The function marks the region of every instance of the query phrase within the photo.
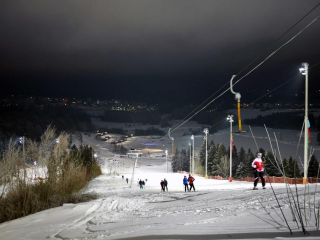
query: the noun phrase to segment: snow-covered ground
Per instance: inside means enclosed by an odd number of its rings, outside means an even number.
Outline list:
[[[236,133],[238,130],[238,126],[234,126],[233,140],[238,152],[242,146],[246,151],[250,148],[254,153],[258,151],[256,146],[261,147],[267,151],[275,150],[277,157],[285,158],[289,159],[290,156],[297,159],[299,163],[303,163],[304,141],[304,132],[303,132],[299,144],[299,140],[301,131],[267,128],[271,140],[272,148],[270,144],[267,133],[264,127],[251,127],[254,137],[252,137],[249,126],[243,124],[242,129],[247,132],[243,133]],[[132,137],[122,145],[129,149],[134,148],[145,149],[145,153],[153,151],[164,153],[166,149],[171,154],[172,142],[169,137],[159,140],[155,139],[149,140],[144,137]],[[191,135],[187,135],[189,128],[199,128],[204,129],[198,124],[191,121],[171,133],[174,138],[174,150],[179,149],[180,152],[182,148],[188,151],[189,147],[188,143],[193,141],[190,138]],[[213,140],[215,144],[223,143],[227,148],[230,143],[230,128],[226,128],[208,136],[208,142]],[[86,143],[90,145],[98,145],[98,148],[110,149],[111,145],[110,142],[120,137],[120,135],[112,134],[107,134],[114,137],[106,142],[95,140],[92,135]],[[311,132],[311,140],[310,147],[312,145],[313,153],[319,161],[320,159],[320,148],[317,144],[317,132]],[[194,136],[196,154],[204,141],[204,134]],[[279,149],[278,147],[275,138],[277,138]],[[104,123],[106,124],[111,125],[111,123]],[[162,129],[167,131],[169,129]]]
[[[116,158],[110,151],[112,139],[106,142],[97,140],[92,133],[91,136],[83,135],[83,144],[94,146],[102,166],[103,175],[91,181],[85,191],[97,193],[100,197],[96,200],[89,202],[77,204],[65,204],[61,207],[47,210],[22,218],[0,224],[0,240],[23,239],[27,240],[50,239],[204,239],[320,239],[320,232],[315,230],[313,217],[313,211],[309,214],[311,218],[306,227],[310,235],[304,235],[293,220],[289,206],[285,185],[280,183],[272,185],[290,227],[293,231],[293,235],[290,234],[270,185],[267,184],[267,190],[262,190],[259,182],[259,191],[252,191],[253,184],[249,182],[233,182],[214,180],[196,176],[195,184],[196,192],[184,192],[182,181],[184,174],[172,173],[170,158],[168,158],[168,174],[165,157],[153,157],[149,159],[147,153],[164,153],[165,149],[171,151],[171,141],[168,137],[162,140],[151,140],[141,137],[131,137],[123,145],[128,148],[141,148],[144,154],[142,158],[138,160],[138,167],[134,169],[135,158]],[[303,143],[298,147],[299,131],[268,129],[272,139],[273,148],[279,153],[274,140],[274,133],[278,136],[281,156],[285,157],[294,156],[298,148],[297,157],[303,158]],[[182,149],[189,149],[190,136],[182,136],[191,128],[203,128],[192,121],[171,133],[175,140],[175,148]],[[246,151],[249,147],[256,152],[256,146],[250,132],[243,134],[234,134],[234,141],[238,149],[242,146]],[[267,150],[271,149],[265,129],[261,127],[252,128],[258,146]],[[229,142],[229,128],[209,136],[209,141],[213,140],[216,144],[222,142],[227,146]],[[308,186],[312,197],[307,199],[307,205],[313,206],[314,201],[318,204],[320,200],[319,190],[315,191],[315,184]],[[168,181],[169,192],[160,192],[160,181],[166,177]],[[203,141],[203,136],[198,134],[195,138],[195,148],[199,149]],[[145,179],[147,188],[142,190],[137,186],[138,179]],[[305,187],[300,185],[297,189],[302,203]],[[113,127],[122,125],[95,121],[94,123]],[[315,135],[312,134],[312,143],[315,148]],[[115,139],[120,137],[115,134],[108,134]],[[315,153],[320,160],[318,148]],[[249,126],[242,126],[247,130]],[[125,178],[130,179],[127,184]]]
[[[22,218],[0,224],[0,239],[10,240],[15,239],[35,240],[40,239],[127,239],[287,239],[293,237],[297,239],[319,239],[320,233],[315,231],[311,221],[307,227],[311,236],[304,236],[292,220],[286,195],[286,189],[284,184],[276,184],[272,185],[294,234],[291,236],[284,221],[273,193],[269,184],[267,190],[262,190],[259,182],[259,191],[252,191],[252,183],[246,182],[210,180],[195,176],[195,184],[196,192],[185,192],[182,184],[183,174],[172,173],[169,160],[167,174],[166,158],[160,157],[149,159],[145,157],[138,160],[137,168],[133,169],[135,158],[121,158],[116,161],[103,161],[103,175],[91,181],[85,192],[99,193],[100,198],[90,202],[75,204],[65,204],[61,207],[47,210]],[[166,177],[168,181],[169,192],[160,192],[160,181]],[[147,188],[142,190],[137,186],[138,179],[145,179]],[[298,186],[299,194],[303,195],[304,187]],[[315,195],[317,203],[320,199],[319,189]],[[312,185],[310,190],[314,193]],[[125,178],[129,179],[127,184]]]
[[[234,143],[238,151],[242,146],[246,151],[250,148],[253,152],[257,152],[257,145],[268,151],[275,150],[277,157],[285,158],[289,159],[290,156],[297,159],[301,166],[303,162],[304,140],[304,131],[299,142],[301,131],[278,129],[273,129],[266,126],[271,139],[272,147],[270,144],[267,133],[264,127],[251,127],[256,143],[252,137],[249,126],[243,124],[242,129],[246,133],[235,133],[239,131],[238,126],[233,126],[233,137]],[[174,137],[174,150],[189,149],[188,143],[191,142],[189,129],[195,130],[200,129],[203,133],[203,129],[210,126],[201,125],[193,121],[189,121],[176,129],[174,129],[182,123],[178,121],[172,121],[171,123],[172,129],[171,136]],[[172,141],[167,137],[160,140],[149,140],[141,138],[134,138],[123,144],[126,148],[143,148],[147,151],[153,149],[153,151],[158,151],[164,153],[166,148],[170,154],[171,152]],[[152,125],[131,124],[103,122],[97,118],[91,118],[93,123],[97,128],[101,127],[114,128],[122,128],[131,132],[138,128],[141,129],[146,129]],[[209,132],[208,141],[213,140],[217,146],[217,144],[222,143],[227,147],[230,145],[230,130],[229,123],[227,123],[226,128],[213,134]],[[254,118],[260,115],[265,116],[277,112],[301,112],[303,115],[303,111],[294,109],[290,110],[271,110],[262,112],[256,109],[242,109],[241,112],[242,120],[250,118]],[[320,161],[320,148],[317,144],[317,132],[311,131],[311,141],[310,146],[314,149],[313,153]],[[203,134],[195,136],[195,151],[197,152],[200,148],[203,142],[204,132]],[[107,142],[102,142],[96,143],[105,146],[104,148],[110,148],[110,143],[112,139]],[[162,130],[167,133],[170,128],[162,128],[158,125],[153,125],[153,126]],[[316,117],[320,114],[319,109],[313,109],[312,112]],[[236,113],[236,109],[229,109],[230,113]],[[114,139],[119,138],[121,135],[114,135]],[[279,145],[279,151],[275,139],[276,137]],[[153,145],[147,145],[151,143]]]

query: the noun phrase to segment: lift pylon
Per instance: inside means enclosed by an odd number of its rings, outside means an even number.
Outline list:
[[[172,141],[172,158],[174,155],[174,138],[170,136],[171,127],[168,132],[168,135],[169,137]]]
[[[233,94],[235,94],[235,98],[237,101],[238,118],[239,133],[240,132],[242,132],[241,118],[240,109],[240,104],[241,94],[239,92],[237,93],[233,91],[233,80],[236,76],[237,75],[233,75],[230,81],[230,89]]]

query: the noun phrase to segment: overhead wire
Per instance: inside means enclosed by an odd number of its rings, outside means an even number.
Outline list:
[[[246,105],[249,106],[261,99],[273,92],[284,85],[290,82],[294,79],[300,76],[301,76],[301,74],[297,74],[297,75],[293,77],[285,82],[279,85],[265,94],[258,98]],[[309,66],[309,71],[317,65],[320,64],[320,61],[318,62],[310,67]],[[215,126],[225,120],[222,120],[218,122],[211,126]],[[236,114],[236,112],[233,112],[233,114]],[[245,106],[244,106],[243,109],[247,107]]]
[[[300,76],[301,76],[301,74],[297,74],[297,75],[293,77],[285,82],[281,84],[272,90],[260,97],[255,100],[249,104],[249,105],[253,103],[254,103],[267,95],[268,95],[279,88],[288,83],[294,79]],[[320,62],[319,62],[315,64],[309,68],[309,71],[314,67],[320,63]]]
[[[268,47],[263,51],[253,60],[236,75],[239,75],[254,62],[260,57],[268,50],[277,42],[284,36],[292,29],[298,24],[313,11],[320,5],[320,1],[318,4],[307,13],[299,20],[284,33],[277,39]]]
[[[314,19],[306,26],[295,35],[286,42],[283,44],[273,52],[269,55],[261,62],[259,64],[246,74],[235,82],[233,85],[233,86],[235,85],[259,67],[267,60],[272,56],[278,51],[293,40],[299,35],[306,29],[316,21],[320,16],[318,16]]]
[[[239,75],[254,62],[260,57],[276,43],[292,29],[298,24],[313,11],[320,5],[320,3],[319,3],[314,7],[300,19],[284,33],[279,37],[268,47],[264,50],[254,59],[237,74],[238,75]],[[197,107],[188,114],[188,115],[178,122],[178,124],[180,127],[179,123],[181,122],[188,117],[194,112],[207,102],[210,99],[219,92],[222,88],[228,84],[230,83],[228,82],[227,82],[214,93]],[[248,75],[249,74],[247,74],[236,82],[234,85],[238,82],[243,78]],[[166,135],[161,138],[163,138],[167,136],[169,134],[166,134]],[[176,127],[173,129],[177,129],[177,127]],[[189,117],[187,121],[190,119]],[[198,110],[197,114],[199,112]],[[251,73],[250,71],[249,73]],[[202,109],[204,109],[203,107]],[[194,114],[193,116],[195,116]]]
[[[301,30],[295,35],[283,44],[270,54],[262,61],[256,66],[246,74],[235,82],[233,85],[235,85],[238,83],[259,67],[266,61],[271,57],[278,51],[282,48],[289,43],[299,35],[307,28],[317,20],[320,16],[317,16],[316,18],[311,21],[308,25]],[[180,124],[176,127],[171,130],[171,133],[177,129],[188,121],[213,102],[220,97],[226,93],[230,88],[231,87],[229,87],[215,98],[208,103],[203,107],[182,123]]]

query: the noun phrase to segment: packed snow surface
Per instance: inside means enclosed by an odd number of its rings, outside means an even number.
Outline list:
[[[65,204],[61,207],[47,210],[19,219],[0,224],[0,239],[91,239],[275,239],[286,239],[291,237],[282,216],[273,192],[274,190],[288,221],[290,226],[294,231],[293,237],[312,239],[318,239],[320,235],[313,226],[309,226],[311,238],[303,235],[292,220],[287,199],[285,184],[272,184],[273,189],[268,184],[266,190],[262,190],[260,182],[258,191],[252,191],[252,183],[244,182],[207,179],[194,175],[196,192],[185,192],[182,182],[184,174],[172,173],[170,166],[166,174],[166,157],[161,157],[152,159],[144,158],[138,159],[138,167],[133,169],[135,159],[120,158],[116,161],[104,161],[103,166],[103,175],[91,181],[86,191],[99,194],[100,198],[90,202],[75,204]],[[169,191],[163,193],[160,188],[160,181],[165,178],[167,178]],[[141,190],[137,183],[140,178],[146,182],[146,188]],[[299,194],[303,195],[304,187],[299,185],[298,190]],[[319,201],[319,193],[317,192],[316,197]]]
[[[128,149],[140,147],[144,153],[142,158],[138,159],[136,168],[134,168],[136,158],[116,158],[110,153],[111,143],[98,141],[92,136],[84,135],[83,144],[93,145],[98,153],[103,175],[91,181],[84,191],[88,193],[95,193],[99,195],[99,199],[88,202],[76,204],[65,204],[60,207],[47,210],[22,218],[0,224],[0,239],[4,240],[73,239],[71,240],[93,239],[292,239],[319,239],[320,235],[314,225],[314,210],[306,212],[311,218],[306,227],[310,235],[305,235],[293,220],[287,194],[287,189],[285,183],[267,184],[267,189],[263,190],[260,182],[258,186],[259,190],[253,191],[253,183],[234,181],[206,179],[195,175],[195,192],[185,192],[182,180],[185,174],[172,173],[170,157],[156,157],[155,153],[170,149],[172,141],[165,139],[152,146],[143,145],[147,139],[136,137],[131,138],[124,144]],[[318,206],[320,198],[319,190],[314,183],[307,186],[290,186],[294,194],[298,193],[302,210],[305,204],[312,207],[314,200]],[[294,146],[290,152],[294,152],[297,147],[299,132],[289,131],[284,133],[281,142],[282,146]],[[266,135],[263,128],[253,128],[258,144],[268,150],[268,141],[262,134]],[[177,139],[175,147],[188,149],[189,136],[182,137],[184,130],[173,135]],[[209,137],[217,143],[228,141],[228,129]],[[238,149],[246,138],[254,150],[255,144],[248,135],[235,135],[235,140],[239,140]],[[165,178],[168,182],[168,192],[162,192],[160,188],[160,181]],[[139,179],[143,179],[146,183],[145,189],[140,189],[137,183]],[[196,148],[200,147],[202,140],[202,136],[195,136]],[[283,214],[293,232],[291,236]],[[303,199],[306,189],[310,197]],[[153,156],[149,159],[147,153]],[[117,138],[116,134],[110,137]],[[295,136],[294,140],[288,137]]]

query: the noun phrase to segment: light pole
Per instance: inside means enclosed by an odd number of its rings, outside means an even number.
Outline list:
[[[194,174],[194,135],[192,135],[191,138],[193,140],[193,144],[191,145],[193,145],[192,158],[192,174]]]
[[[207,149],[207,138],[209,131],[207,127],[206,129],[205,127],[204,132],[206,135],[206,148],[205,163],[205,179],[208,179],[207,170],[207,162],[208,156],[207,152],[208,154]]]
[[[169,138],[172,140],[172,158],[174,155],[174,138],[172,137]]]
[[[174,138],[170,136],[171,127],[168,131],[168,135],[169,137],[172,141],[172,158],[174,155]]]
[[[25,137],[23,136],[21,137],[20,137],[19,141],[22,145],[23,153],[23,158],[25,161],[25,150],[24,146],[25,142]]]
[[[227,119],[230,123],[230,173],[229,182],[232,182],[232,129],[233,115],[228,115]]]
[[[25,138],[23,135],[19,140],[22,145],[23,155],[23,162],[24,176],[24,182],[25,180],[26,176],[25,161],[26,163],[25,158],[25,148],[24,146],[25,142]]]
[[[136,153],[136,160],[133,167],[133,171],[130,185],[130,188],[132,188],[133,179],[134,179],[135,168],[136,168],[139,156],[139,153]]]
[[[93,158],[94,156],[93,161],[92,165],[93,165],[97,157],[97,155],[98,154],[94,153]]]
[[[190,165],[189,172],[191,173],[192,166],[191,163],[191,142],[188,143],[190,147]]]
[[[304,171],[303,184],[305,184],[307,183],[307,179],[308,157],[308,117],[308,63],[302,63],[302,66],[305,68],[301,68],[299,69],[303,76],[304,74],[305,76],[305,112],[304,127],[305,131],[304,138]]]
[[[165,150],[166,158],[166,171],[168,174],[168,163],[167,162],[168,150]]]

